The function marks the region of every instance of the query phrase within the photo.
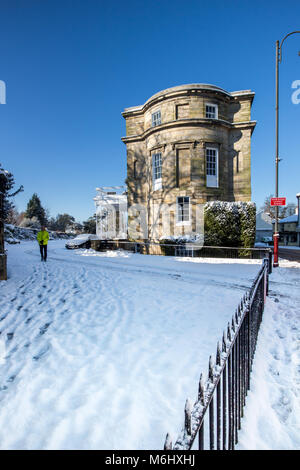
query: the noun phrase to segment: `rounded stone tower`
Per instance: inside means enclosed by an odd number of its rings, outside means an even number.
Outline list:
[[[155,94],[142,105],[126,108],[122,114],[126,121],[126,137],[121,138],[127,148],[127,167],[128,209],[134,204],[145,205],[150,231],[149,239],[162,237],[163,214],[154,215],[152,206],[167,205],[174,214],[174,226],[193,225],[193,206],[214,200],[231,201],[251,201],[251,159],[250,154],[251,138],[256,122],[251,120],[251,109],[254,93],[250,90],[228,92],[214,85],[202,84],[188,84],[167,89]],[[155,238],[152,230],[155,222],[158,229]]]

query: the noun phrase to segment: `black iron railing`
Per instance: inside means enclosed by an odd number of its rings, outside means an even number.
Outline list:
[[[238,432],[241,427],[241,422],[247,393],[250,388],[250,376],[259,328],[261,323],[266,297],[268,293],[269,258],[263,260],[262,266],[252,286],[242,299],[226,330],[223,334],[222,345],[218,342],[215,364],[211,356],[209,359],[208,376],[205,384],[201,373],[199,384],[197,401],[193,404],[187,399],[184,413],[185,417],[184,428],[173,446],[169,435],[167,435],[164,447],[165,450],[188,450],[195,447],[197,437],[199,450],[207,449],[214,450],[233,450],[238,442]]]
[[[197,243],[184,243],[180,244],[136,241],[114,240],[93,240],[91,243],[92,248],[102,251],[121,249],[137,253],[156,255],[197,257],[241,259],[263,259],[267,257],[272,260],[272,249],[267,247],[256,248],[252,248],[209,246],[205,246],[197,245]],[[269,272],[271,272],[272,264],[270,261],[269,266]]]

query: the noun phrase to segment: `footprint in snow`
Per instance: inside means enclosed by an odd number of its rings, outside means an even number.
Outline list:
[[[16,376],[17,375],[14,375],[10,376],[7,380],[7,382],[13,382],[15,380]]]
[[[40,328],[40,335],[41,335],[45,334],[51,324],[51,322],[49,323],[47,323]]]
[[[48,345],[43,348],[34,356],[33,357],[32,359],[35,361],[37,361],[41,359],[48,351],[50,349],[49,345]]]
[[[284,339],[286,337],[284,333],[282,331],[278,330],[276,330],[277,335],[280,339]]]

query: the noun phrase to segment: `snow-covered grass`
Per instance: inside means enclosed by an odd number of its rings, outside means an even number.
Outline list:
[[[171,257],[146,256],[124,252],[97,253],[92,250],[65,250],[63,241],[49,241],[47,264],[40,262],[39,248],[34,241],[8,246],[8,265],[9,281],[1,282],[0,319],[0,441],[2,449],[161,449],[167,432],[171,432],[175,439],[182,426],[184,404],[187,397],[196,398],[200,371],[206,373],[209,354],[215,353],[216,344],[246,289],[250,286],[259,268],[257,261],[249,263],[207,262]]]

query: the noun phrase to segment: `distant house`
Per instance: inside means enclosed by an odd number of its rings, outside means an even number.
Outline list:
[[[300,247],[300,216],[299,211],[300,207],[300,192],[296,196],[298,200],[298,204],[297,206],[296,213],[280,220],[279,221],[279,244],[285,246],[293,246]],[[275,225],[273,220],[273,227]]]
[[[126,188],[122,186],[114,186],[112,187],[105,187],[95,188],[98,194],[94,199],[96,207],[96,233],[100,240],[114,240],[127,239],[127,199]]]
[[[279,222],[279,244],[286,246],[300,246],[300,233],[299,218],[299,214],[295,214],[282,219]]]
[[[75,223],[68,225],[65,230],[65,233],[72,234],[78,234],[82,233],[83,229],[83,227],[80,223],[76,223],[75,221]]]
[[[272,240],[273,234],[272,218],[271,218],[269,214],[268,214],[263,211],[261,211],[256,214],[256,242],[264,242]]]

